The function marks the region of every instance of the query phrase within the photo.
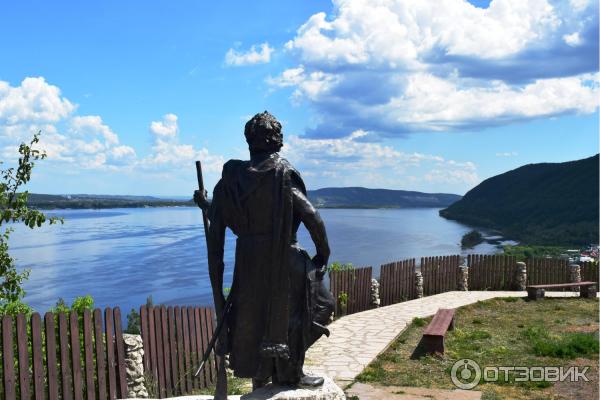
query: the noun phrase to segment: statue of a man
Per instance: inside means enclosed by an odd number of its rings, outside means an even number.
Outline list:
[[[303,369],[305,352],[320,336],[330,334],[326,327],[334,307],[333,297],[322,282],[330,253],[325,227],[317,211],[307,198],[305,185],[300,175],[289,162],[278,154],[283,144],[281,124],[267,111],[256,115],[246,123],[244,132],[250,151],[250,161],[230,160],[224,165],[221,178],[215,187],[211,204],[206,199],[206,194],[196,190],[194,197],[197,204],[208,212],[210,223],[208,234],[208,255],[209,271],[217,316],[222,316],[225,301],[223,290],[223,259],[225,232],[227,227],[237,236],[234,275],[231,291],[231,311],[225,316],[226,340],[218,347],[221,353],[230,353],[230,366],[237,377],[252,378],[254,388],[261,387],[270,380],[281,385],[320,386],[324,378],[305,375]],[[312,258],[297,244],[296,235],[300,222],[305,225],[316,247],[316,255]]]

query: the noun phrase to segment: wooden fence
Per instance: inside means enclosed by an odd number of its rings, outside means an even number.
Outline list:
[[[469,290],[513,290],[516,285],[516,257],[503,255],[479,255],[473,254],[467,256],[467,263],[469,270]]]
[[[599,282],[599,266],[598,262],[580,262],[581,270],[581,277],[582,281],[588,281]]]
[[[371,289],[372,267],[359,268],[341,271],[331,271],[329,275],[330,283],[330,289],[336,302],[335,311],[335,315],[338,316],[345,314],[350,314],[367,310],[371,308]],[[346,305],[343,304],[344,292],[347,297]]]
[[[566,283],[570,282],[570,278],[569,261],[565,259],[535,258],[527,259],[527,285],[543,284]]]
[[[45,313],[43,323],[39,313],[33,313],[30,319],[19,313],[15,319],[8,315],[2,316],[2,375],[0,393],[1,398],[8,400],[19,399],[51,399],[79,400],[84,398],[92,400],[114,399],[127,397],[127,389],[120,309],[105,308],[104,313],[104,325],[101,310],[96,308],[93,312],[86,310],[80,316],[74,311],[67,315],[63,313]]]
[[[380,305],[385,306],[416,298],[415,275],[415,258],[389,263],[381,266],[380,271]]]
[[[423,292],[424,296],[432,295],[442,293],[448,291],[456,290],[460,263],[460,255],[454,255],[452,256],[447,256],[425,257],[421,258],[421,271],[423,278]]]
[[[144,344],[144,369],[151,378],[151,389],[156,397],[162,398],[185,394],[208,386],[214,383],[216,379],[216,365],[214,352],[198,378],[193,377],[211,338],[213,333],[213,308],[199,307],[168,307],[163,306],[151,307],[142,306],[140,310],[142,339]]]

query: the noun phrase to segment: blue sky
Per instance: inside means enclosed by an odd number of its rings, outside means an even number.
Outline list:
[[[463,194],[484,179],[528,163],[566,161],[590,156],[598,152],[598,2],[582,0],[506,0],[480,1],[338,0],[320,1],[199,2],[195,1],[11,2],[3,6],[0,43],[0,158],[9,164],[15,158],[15,146],[40,128],[48,158],[37,165],[30,188],[32,192],[117,194],[188,195],[195,189],[194,159],[200,159],[205,163],[207,186],[214,186],[224,160],[248,157],[242,126],[251,115],[267,109],[284,124],[284,154],[299,168],[309,187],[364,186]]]

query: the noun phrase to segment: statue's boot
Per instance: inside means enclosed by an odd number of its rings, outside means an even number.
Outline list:
[[[323,385],[324,381],[323,377],[306,375],[302,374],[299,381],[298,385],[300,386],[309,387],[318,387],[322,385]]]

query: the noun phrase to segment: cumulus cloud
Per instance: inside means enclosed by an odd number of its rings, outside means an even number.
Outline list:
[[[27,77],[17,86],[11,86],[8,82],[0,81],[0,144],[3,148],[2,154],[4,160],[11,161],[17,156],[15,145],[23,141],[28,141],[35,132],[42,131],[39,148],[46,150],[49,161],[67,163],[76,168],[115,169],[128,163],[135,159],[135,150],[127,145],[119,145],[119,136],[97,115],[75,115],[76,105],[62,95],[59,88],[46,82],[43,77]]]
[[[270,47],[268,43],[265,42],[257,46],[253,44],[250,49],[245,52],[236,50],[232,48],[228,50],[225,56],[225,64],[231,66],[244,66],[258,64],[269,63],[274,49]]]
[[[572,0],[573,4],[551,3],[545,0],[493,0],[487,9],[478,8],[463,0],[443,0],[432,2],[413,0],[334,0],[334,14],[318,13],[309,18],[286,45],[286,49],[299,64],[267,79],[272,88],[291,88],[294,103],[305,101],[315,110],[320,123],[307,134],[314,137],[342,137],[358,129],[370,130],[380,135],[397,136],[416,131],[470,129],[568,113],[590,113],[598,108],[598,27],[597,6],[581,0]]]
[[[161,121],[153,121],[150,125],[149,131],[154,137],[154,141],[151,154],[140,161],[140,165],[149,168],[160,168],[193,165],[194,160],[202,160],[203,170],[209,172],[220,172],[225,161],[223,157],[219,155],[213,155],[205,148],[198,149],[189,144],[181,144],[179,139],[178,117],[174,114],[166,114]]]
[[[450,160],[438,155],[400,151],[384,144],[369,142],[369,132],[358,130],[344,137],[325,139],[309,139],[292,135],[287,139],[282,150],[282,155],[287,158],[300,169],[310,185],[316,187],[337,186],[391,187],[408,189],[417,187],[423,190],[438,190],[436,184],[444,183],[452,186],[456,189],[468,189],[480,181],[475,164],[469,161],[461,162]]]
[[[574,47],[579,45],[583,42],[579,34],[579,32],[573,32],[575,33],[567,34],[563,35],[563,39],[567,45]]]
[[[75,116],[70,121],[71,131],[80,135],[91,136],[101,135],[108,144],[118,144],[119,142],[118,136],[110,129],[110,127],[104,124],[100,116]]]
[[[76,106],[61,95],[60,89],[53,85],[46,83],[45,79],[41,77],[28,77],[23,80],[19,86],[15,87],[10,86],[8,82],[0,81],[0,120],[3,124],[12,125],[20,124],[26,122],[47,123],[56,122],[67,117],[75,110]]]
[[[151,133],[152,133],[158,137],[167,138],[173,138],[177,136],[178,130],[178,126],[177,122],[178,118],[176,115],[169,113],[164,116],[162,121],[152,121],[150,128]]]

